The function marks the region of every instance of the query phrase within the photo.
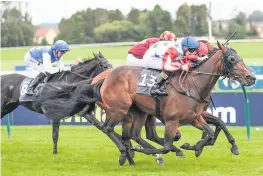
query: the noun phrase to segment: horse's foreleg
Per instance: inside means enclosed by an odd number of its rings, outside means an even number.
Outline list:
[[[156,117],[152,115],[148,114],[145,124],[146,136],[146,138],[154,142],[154,140],[163,140],[163,138],[159,137],[156,130]],[[174,139],[174,141],[179,141],[181,137],[181,135],[179,131],[180,130],[178,130]]]
[[[101,124],[95,117],[92,113],[93,112],[89,112],[89,108],[91,107],[87,106],[82,109],[84,110],[82,110],[78,113],[81,117],[82,116],[89,122],[93,125],[97,127],[98,129],[102,130],[102,126]]]
[[[238,155],[239,153],[238,147],[233,136],[231,134],[227,128],[225,124],[221,119],[216,117],[211,114],[207,113],[203,113],[202,115],[204,119],[205,119],[207,123],[212,124],[216,126],[216,128],[214,136],[213,144],[214,144],[222,128],[223,132],[224,130],[225,135],[227,138],[229,142],[232,146],[231,151],[233,154]]]
[[[59,136],[59,133],[60,121],[52,121],[52,131],[53,145],[53,154],[57,154],[57,144]]]
[[[156,128],[156,118],[154,116],[150,115],[148,115],[147,118],[145,125],[146,134],[146,138],[149,140],[154,142],[162,146],[164,146],[164,138],[160,138],[157,133]],[[185,157],[184,153],[179,149],[173,145],[173,149],[172,151],[176,153],[176,156],[181,157]],[[174,141],[178,141],[180,139],[181,135],[179,131],[179,129],[176,133]]]
[[[141,130],[143,126],[145,123],[146,118],[147,118],[146,114],[140,115],[136,114],[136,118],[134,118],[133,125],[131,131],[131,133],[132,139],[136,141],[140,146],[136,146],[133,148],[141,148],[141,147],[145,149],[145,148],[152,149],[157,149],[154,147],[146,141],[141,138]],[[154,154],[156,161],[158,165],[164,165],[164,161],[161,155],[162,154]]]
[[[173,144],[174,138],[178,129],[179,123],[178,121],[174,120],[170,120],[165,123],[164,146],[164,148],[158,149],[141,149],[143,148],[137,149],[133,149],[136,151],[141,152],[147,154],[165,154],[171,151],[173,151]]]
[[[108,117],[107,121],[105,123],[102,127],[102,131],[113,141],[118,148],[121,154],[119,158],[119,164],[122,165],[125,163],[127,157],[130,164],[130,165],[134,165],[135,164],[131,155],[129,157],[129,152],[127,156],[126,149],[126,148],[122,143],[119,136],[118,137],[114,131],[114,127],[118,124],[118,122],[122,120],[119,120],[117,117],[115,121],[113,118]]]

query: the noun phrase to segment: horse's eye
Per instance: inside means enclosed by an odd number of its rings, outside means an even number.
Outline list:
[[[230,60],[231,62],[235,62],[235,58],[232,56],[230,56]]]

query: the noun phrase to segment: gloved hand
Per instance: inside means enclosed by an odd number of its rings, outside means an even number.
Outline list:
[[[188,64],[184,64],[183,66],[182,64],[182,70],[184,71],[188,71],[189,69],[189,68]]]
[[[68,67],[65,67],[61,70],[64,71],[71,71],[71,67],[67,66]]]
[[[80,63],[83,62],[83,61],[81,57],[77,57],[79,58],[76,58],[75,62],[75,66],[76,65]]]

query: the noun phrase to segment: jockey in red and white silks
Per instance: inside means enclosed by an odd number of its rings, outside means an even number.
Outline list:
[[[147,51],[143,57],[144,62],[143,66],[149,68],[150,68],[167,71],[175,71],[180,69],[182,64],[184,65],[184,56],[183,51],[180,44],[177,43],[173,41],[159,41],[150,47]],[[178,61],[179,62],[174,62],[174,61]]]
[[[160,41],[151,46],[149,50],[145,53],[143,60],[146,62],[144,66],[151,68],[158,69],[162,69],[162,73],[160,74],[151,90],[151,95],[157,95],[162,96],[167,95],[167,93],[165,87],[163,84],[174,71],[183,70],[187,71],[190,67],[190,62],[188,61],[193,61],[197,60],[197,55],[188,53],[190,54],[184,55],[186,54],[183,50],[181,44],[171,41]]]
[[[144,61],[143,62],[143,57],[147,50],[155,43],[161,41],[176,41],[177,39],[175,35],[175,34],[170,31],[165,31],[159,36],[161,37],[155,37],[146,39],[139,43],[133,46],[128,52],[127,60],[126,61],[126,65],[135,66],[139,66],[143,67]]]

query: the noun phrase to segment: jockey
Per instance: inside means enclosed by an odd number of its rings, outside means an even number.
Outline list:
[[[162,43],[158,42],[154,45],[155,49],[151,48],[145,53],[146,57],[150,57],[146,55],[148,51],[152,54],[155,53],[155,56],[161,57],[162,59],[162,73],[160,74],[151,90],[150,94],[154,96],[156,95],[163,96],[168,95],[165,89],[165,85],[163,88],[163,83],[168,79],[171,74],[175,71],[181,70],[188,71],[188,70],[190,66],[190,62],[188,61],[193,61],[197,60],[197,55],[196,57],[197,50],[199,46],[198,42],[192,37],[186,37],[182,40],[181,45],[175,42],[166,43]],[[154,64],[154,59],[152,59],[152,64]]]
[[[208,55],[209,51],[208,53],[208,48],[206,44],[207,43],[205,43],[202,41],[198,41],[199,43],[199,47],[197,51],[197,54],[199,57],[203,57],[208,56]]]
[[[70,50],[68,45],[65,41],[61,40],[57,40],[52,46],[44,47],[34,47],[29,50],[25,55],[24,60],[27,65],[33,69],[39,72],[39,73],[27,88],[27,95],[33,95],[34,93],[34,89],[37,85],[39,83],[45,78],[47,73],[52,74],[63,71],[70,71],[72,67],[65,67],[62,61],[63,60],[62,56],[68,51]],[[56,62],[57,60],[57,66],[55,67],[52,66],[52,63]]]
[[[128,52],[127,61],[126,60],[126,65],[137,66],[143,66],[144,60],[143,62],[143,57],[147,50],[155,43],[161,41],[168,41],[168,40],[172,41],[176,41],[177,39],[174,33],[170,31],[164,31],[160,36],[160,37],[149,38],[144,40],[141,42],[133,46]]]

